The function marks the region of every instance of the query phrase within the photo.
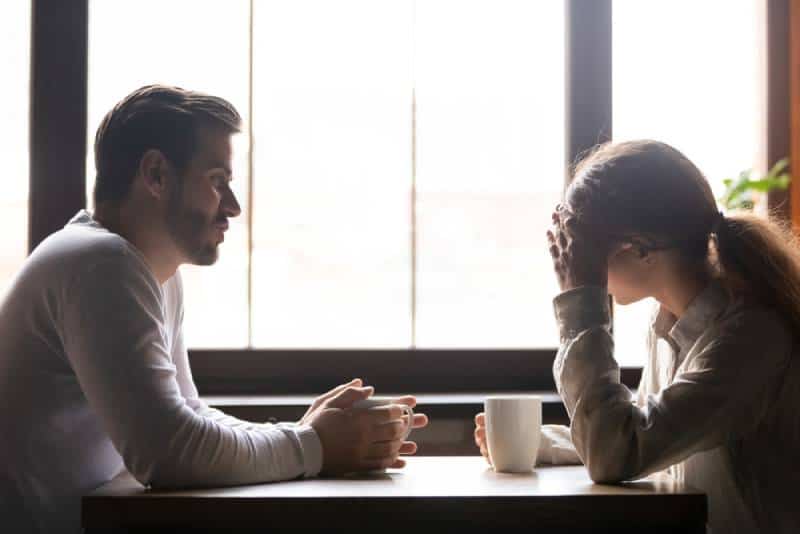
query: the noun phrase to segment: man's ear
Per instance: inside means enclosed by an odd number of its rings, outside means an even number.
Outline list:
[[[167,193],[167,174],[171,171],[171,167],[168,161],[162,152],[157,149],[148,149],[142,156],[139,163],[138,174],[142,178],[145,189],[153,198],[163,198]]]

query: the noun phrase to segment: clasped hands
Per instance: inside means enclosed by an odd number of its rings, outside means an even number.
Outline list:
[[[308,424],[314,429],[320,440],[323,450],[322,475],[338,475],[390,468],[400,468],[405,466],[405,462],[399,455],[416,453],[417,443],[403,440],[408,423],[402,404],[414,408],[417,400],[412,396],[404,396],[393,399],[391,404],[362,409],[352,408],[356,402],[369,398],[375,390],[370,386],[365,387],[359,378],[331,390],[316,399],[301,420],[299,424]],[[421,428],[429,423],[425,414],[415,414],[411,422],[412,428]]]

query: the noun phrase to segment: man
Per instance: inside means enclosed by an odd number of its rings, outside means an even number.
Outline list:
[[[231,189],[231,136],[239,131],[241,119],[233,106],[220,98],[164,86],[146,86],[132,93],[106,115],[96,134],[95,149],[97,173],[94,215],[82,210],[63,229],[46,239],[29,257],[0,308],[0,531],[80,531],[80,496],[106,482],[126,467],[140,482],[157,487],[244,484],[403,466],[398,454],[415,453],[416,444],[402,441],[401,406],[395,405],[367,410],[349,410],[352,404],[373,394],[357,379],[319,397],[299,423],[257,424],[239,420],[209,407],[200,400],[192,378],[182,334],[182,288],[178,268],[183,263],[209,265],[215,261],[230,218],[238,216],[241,209]],[[418,427],[427,424],[422,414],[412,423]],[[413,406],[413,396],[397,400]]]

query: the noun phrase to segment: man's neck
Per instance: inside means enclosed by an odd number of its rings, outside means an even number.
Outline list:
[[[97,208],[93,216],[103,227],[112,232],[118,234],[135,247],[143,256],[154,275],[161,285],[174,275],[181,262],[165,229],[154,223],[145,223],[141,221],[149,221],[158,220],[157,217],[143,217],[141,212],[133,216],[130,209],[123,207],[102,206]]]

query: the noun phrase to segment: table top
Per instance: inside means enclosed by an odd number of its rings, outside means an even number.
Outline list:
[[[480,457],[410,457],[406,469],[334,479],[322,478],[232,487],[167,491],[146,490],[127,472],[83,498],[83,524],[88,528],[167,526],[257,526],[330,527],[352,525],[354,513],[358,514],[359,524],[381,524],[391,517],[394,522],[431,519],[469,522],[473,524],[557,526],[621,525],[668,526],[705,525],[707,511],[705,495],[685,486],[661,473],[640,481],[616,485],[593,484],[583,466],[540,467],[530,474],[506,474],[493,472]]]

